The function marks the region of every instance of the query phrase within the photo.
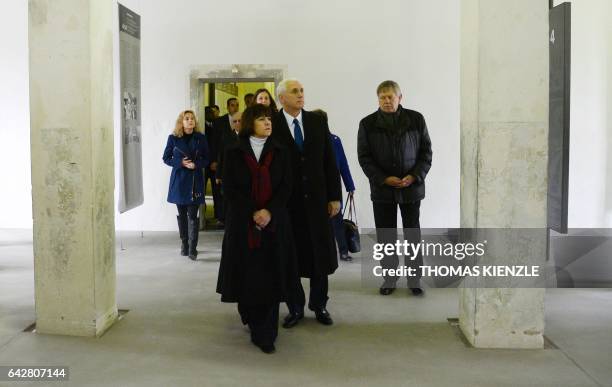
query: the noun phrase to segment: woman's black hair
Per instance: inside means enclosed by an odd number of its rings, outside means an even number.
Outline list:
[[[249,137],[254,134],[255,120],[261,117],[272,117],[272,110],[267,106],[260,104],[253,104],[242,112],[241,125],[241,129],[239,133],[240,137]]]

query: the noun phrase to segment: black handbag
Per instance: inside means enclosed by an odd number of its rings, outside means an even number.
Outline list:
[[[359,229],[357,223],[357,219],[356,208],[354,202],[353,194],[349,194],[342,213],[343,219],[343,226],[346,240],[349,252],[354,253],[360,252],[361,248],[360,243],[360,238]],[[346,214],[349,218],[344,218]],[[348,215],[346,212],[348,206]]]

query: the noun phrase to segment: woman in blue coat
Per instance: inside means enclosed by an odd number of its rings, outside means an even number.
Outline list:
[[[204,182],[203,169],[208,165],[209,157],[207,142],[204,135],[198,125],[194,111],[186,110],[179,113],[173,133],[169,135],[163,155],[163,161],[172,168],[170,179],[167,201],[177,205],[178,213],[177,218],[180,238],[182,242],[180,255],[187,256],[194,261],[197,257],[197,248],[199,225],[198,211],[199,207],[204,201]]]

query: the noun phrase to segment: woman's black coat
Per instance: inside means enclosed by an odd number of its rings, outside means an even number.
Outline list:
[[[244,159],[244,152],[253,153],[248,138],[240,138],[239,142],[227,148],[224,156],[223,183],[226,206],[226,218],[221,260],[218,277],[217,290],[223,302],[240,302],[246,304],[261,305],[285,301],[288,287],[297,281],[297,262],[292,233],[287,210],[287,205],[292,189],[291,171],[287,150],[270,138],[266,141],[260,159],[262,161],[268,152],[273,151],[274,155],[270,167],[272,197],[266,207],[272,215],[270,223],[261,233],[261,248],[250,251],[248,244],[248,228],[254,212],[258,210],[251,195],[251,173]]]

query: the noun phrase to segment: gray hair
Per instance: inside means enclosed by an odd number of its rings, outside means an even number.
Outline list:
[[[293,82],[300,82],[298,79],[294,78],[286,78],[288,79],[283,79],[278,85],[276,89],[277,98],[280,98],[280,95],[286,92],[288,83]]]
[[[401,90],[399,86],[399,84],[394,81],[390,80],[386,80],[379,84],[376,91],[377,95],[377,96],[382,92],[389,89],[392,89],[396,96],[400,96],[402,95]]]

